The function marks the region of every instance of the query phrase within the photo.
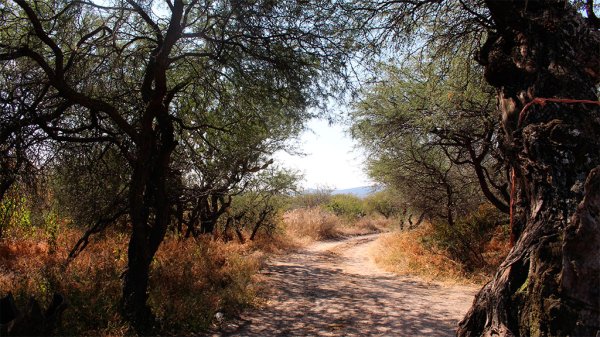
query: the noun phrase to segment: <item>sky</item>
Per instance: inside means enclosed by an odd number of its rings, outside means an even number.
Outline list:
[[[282,166],[300,171],[305,176],[301,187],[308,188],[325,187],[335,189],[342,189],[373,185],[364,172],[364,154],[357,148],[356,144],[346,132],[344,126],[338,124],[330,125],[326,120],[312,119],[308,124],[308,130],[302,133],[298,141],[298,149],[306,156],[291,155],[280,151],[275,154],[275,161]]]

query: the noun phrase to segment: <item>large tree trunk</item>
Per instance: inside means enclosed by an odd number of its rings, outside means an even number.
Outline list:
[[[148,223],[150,214],[149,198],[151,193],[149,186],[149,181],[151,174],[151,166],[146,165],[150,157],[150,153],[138,151],[138,161],[131,178],[129,196],[129,202],[132,231],[128,248],[128,264],[124,279],[122,306],[123,316],[135,325],[141,326],[148,325],[151,318],[151,310],[146,306],[151,254],[148,239],[151,228]]]
[[[516,174],[520,220],[524,225],[513,248],[493,279],[477,295],[473,306],[459,326],[458,336],[522,335],[527,336],[597,336],[600,329],[600,109],[597,104],[596,87],[600,79],[600,34],[567,2],[562,0],[536,1],[489,1],[487,5],[497,26],[497,32],[490,35],[479,56],[488,82],[498,89],[499,105],[507,141],[504,149]],[[534,103],[524,109],[525,105],[536,98],[555,98],[593,101],[588,103],[556,102]]]
[[[124,317],[131,322],[138,332],[144,334],[151,331],[154,321],[151,310],[147,304],[150,269],[150,265],[157,251],[165,236],[170,220],[171,205],[173,201],[169,194],[167,184],[170,172],[171,155],[176,145],[174,138],[173,127],[170,121],[163,120],[159,124],[159,130],[154,130],[150,128],[138,152],[137,162],[131,178],[129,200],[132,231],[128,249],[128,264],[124,280],[122,309]]]
[[[181,24],[185,5],[183,1],[173,1],[171,8],[172,13],[166,35],[158,43],[146,67],[144,80],[141,87],[141,97],[146,105],[140,120],[140,130],[135,140],[137,148],[133,174],[130,182],[129,201],[132,230],[128,251],[128,263],[123,286],[122,314],[131,322],[138,333],[145,334],[153,329],[153,316],[147,304],[150,265],[154,256],[163,240],[169,224],[172,202],[167,184],[171,174],[171,166],[172,154],[177,144],[175,140],[173,121],[169,108],[174,92],[168,93],[167,86],[167,73],[170,52],[180,37],[183,29]]]

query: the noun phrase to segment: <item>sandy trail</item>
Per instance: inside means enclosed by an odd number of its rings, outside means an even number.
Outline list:
[[[273,259],[265,271],[273,292],[264,308],[244,314],[238,324],[227,324],[217,336],[453,336],[457,323],[464,315],[470,306],[477,289],[473,287],[444,285],[425,282],[416,278],[399,276],[380,270],[368,256],[368,252],[378,234],[347,239],[342,241],[317,243],[299,252]]]

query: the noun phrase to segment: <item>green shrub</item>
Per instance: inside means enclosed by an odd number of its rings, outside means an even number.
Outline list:
[[[308,193],[303,193],[296,195],[293,199],[290,204],[291,209],[303,208],[308,209],[325,205],[330,202],[332,196],[331,194],[332,190],[328,188],[320,188],[315,191]]]
[[[10,191],[3,199],[0,203],[0,239],[6,231],[12,228],[18,229],[24,233],[30,230],[32,224],[31,213],[26,197],[14,191]]]
[[[353,195],[347,194],[340,194],[338,195],[333,195],[329,201],[325,206],[326,209],[341,217],[352,220],[358,219],[366,215],[364,204],[362,199]]]
[[[401,200],[401,197],[388,190],[385,190],[369,195],[364,200],[366,212],[370,214],[377,213],[382,215],[387,218],[399,216],[403,209],[403,204]]]
[[[235,196],[226,216],[221,219],[221,225],[225,236],[231,236],[229,232],[233,230],[239,233],[246,231],[250,235],[249,239],[254,240],[258,231],[271,235],[276,231],[277,225],[281,220],[282,211],[286,207],[289,197],[282,195],[272,195],[267,193],[251,192]]]
[[[248,233],[250,241],[256,239],[259,233],[271,236],[277,229],[277,224],[281,222],[282,213],[289,207],[293,194],[297,192],[299,177],[295,172],[275,167],[258,173],[245,187],[243,191],[231,195],[231,203],[226,213],[219,220],[223,235],[228,240],[232,238],[232,230],[241,242],[245,241],[243,232]]]

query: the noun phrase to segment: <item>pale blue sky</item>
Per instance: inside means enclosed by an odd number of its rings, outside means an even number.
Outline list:
[[[298,170],[305,176],[302,186],[306,188],[327,187],[335,189],[342,189],[369,185],[373,184],[363,171],[364,167],[363,163],[364,157],[360,150],[355,147],[355,142],[344,131],[344,126],[338,124],[330,125],[326,120],[314,119],[307,124],[309,129],[301,135],[298,144],[299,150],[307,155],[303,156],[293,156],[283,152],[275,153],[275,159],[277,163],[285,167]]]

